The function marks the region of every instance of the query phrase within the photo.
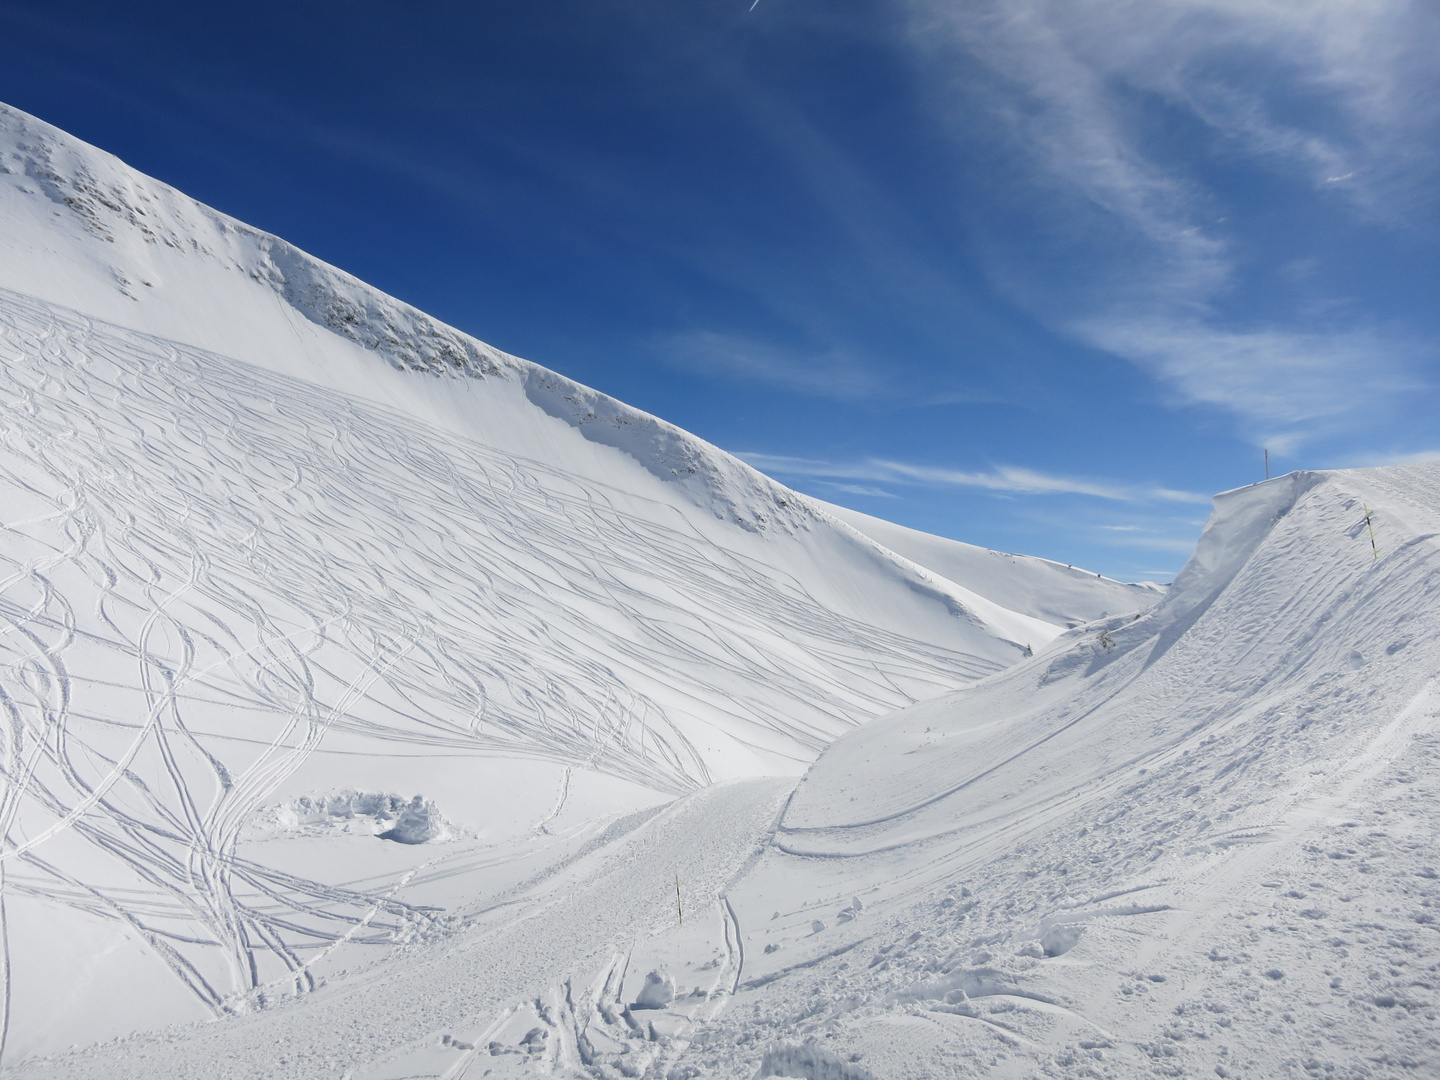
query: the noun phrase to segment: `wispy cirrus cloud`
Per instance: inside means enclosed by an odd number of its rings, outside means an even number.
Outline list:
[[[1128,534],[1126,536],[1113,538],[1108,542],[1112,545],[1150,551],[1163,551],[1188,555],[1196,549],[1194,539],[1180,537],[1148,536]]]
[[[1420,349],[1411,343],[1392,340],[1366,330],[1351,330],[1332,333],[1291,329],[1226,329],[1194,318],[1156,316],[1120,317],[1109,314],[1075,324],[1077,330],[1099,346],[1142,363],[1163,376],[1186,400],[1224,407],[1245,418],[1258,441],[1281,453],[1290,453],[1316,425],[1341,421],[1355,411],[1358,399],[1423,391],[1426,383],[1417,371]]]
[[[1416,345],[1417,337],[1351,309],[1325,319],[1252,304],[1242,317],[1231,309],[1238,283],[1254,251],[1222,227],[1227,196],[1214,179],[1216,160],[1241,161],[1325,200],[1324,211],[1396,229],[1430,228],[1440,187],[1440,83],[1433,59],[1440,44],[1440,8],[1414,0],[1106,0],[908,0],[914,42],[940,90],[940,109],[961,116],[986,115],[1010,151],[1009,184],[1022,237],[990,231],[989,269],[996,283],[1058,330],[1140,365],[1190,401],[1227,408],[1256,441],[1299,443],[1319,432],[1363,424],[1421,384],[1433,388],[1433,351]],[[1209,133],[1209,143],[1190,135],[1183,153],[1162,134],[1168,126]]]
[[[871,485],[857,484],[826,480],[821,482],[825,488],[842,493],[874,498],[899,498],[894,493]]]
[[[975,488],[1001,493],[1024,495],[1073,494],[1120,502],[1176,502],[1209,504],[1209,497],[1154,485],[1137,485],[1083,478],[1053,476],[1022,467],[1002,465],[981,471],[966,471],[874,458],[853,462],[840,462],[758,453],[738,453],[738,457],[763,472],[781,477],[812,477],[827,481],[862,481],[917,486]]]
[[[782,348],[774,344],[739,335],[700,330],[663,336],[656,341],[656,351],[673,365],[711,374],[760,382],[809,395],[849,400],[890,393],[894,389],[879,375],[884,363],[842,349],[802,352]]]
[[[887,357],[844,346],[818,349],[791,348],[745,335],[696,330],[657,337],[652,346],[666,363],[689,371],[772,386],[810,396],[842,401],[877,400],[913,407],[992,403],[1002,399],[984,390],[945,388],[932,378],[918,382],[911,371]]]

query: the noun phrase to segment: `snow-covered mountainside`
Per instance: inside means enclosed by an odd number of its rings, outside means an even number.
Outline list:
[[[967,588],[1004,607],[1066,628],[1151,606],[1166,589],[1153,583],[1120,583],[1078,568],[1036,557],[996,551],[911,529],[840,506],[812,500],[832,515],[896,553],[954,581],[965,581]]]
[[[447,933],[416,940],[388,963],[338,976],[287,1006],[38,1060],[13,1070],[22,1077],[348,1077],[352,1080],[528,1076],[916,1080],[926,1077],[1430,1077],[1440,1068],[1436,993],[1440,970],[1440,816],[1440,463],[1359,472],[1296,474],[1222,496],[1194,558],[1155,610],[1073,630],[1020,666],[856,729],[822,753],[803,781],[750,780],[712,786],[617,824],[583,850],[496,900],[461,907]]]
[[[1296,475],[1221,495],[1192,560],[1163,596],[1051,563],[945,541],[801,497],[672,426],[475,341],[18,113],[0,110],[0,619],[0,948],[4,1076],[35,1078],[579,1078],[917,1080],[928,1077],[1424,1077],[1440,1075],[1440,464]]]
[[[650,834],[698,836],[692,805],[734,806],[734,852],[752,842],[783,783],[741,782],[675,805],[635,833],[659,805],[715,782],[801,773],[824,746],[859,723],[1001,671],[1098,612],[1143,608],[1154,595],[1085,575],[1039,604],[1032,572],[987,571],[974,589],[916,547],[898,550],[678,428],[457,332],[268,235],[231,220],[27,115],[0,106],[0,711],[0,925],[4,1068],[34,1055],[162,1024],[241,1014],[319,987],[351,966],[459,936],[490,903],[535,916],[535,894]],[[723,882],[731,864],[700,846],[691,891]],[[622,903],[571,942],[589,942],[638,918]],[[573,962],[564,934],[545,945],[556,964]]]
[[[716,1075],[740,1075],[756,1054],[737,1048],[746,1025],[774,1025],[769,1038],[801,1048],[808,1036],[841,1061],[861,1061],[868,1075],[1131,1076],[1440,1076],[1440,876],[1440,681],[1440,462],[1420,466],[1337,473],[1298,473],[1222,496],[1194,555],[1157,608],[1068,633],[1030,661],[968,689],[901,711],[842,738],[824,753],[788,802],[760,862],[726,896],[750,934],[743,986],[767,986],[709,1036]],[[845,900],[854,895],[865,907],[847,920]]]

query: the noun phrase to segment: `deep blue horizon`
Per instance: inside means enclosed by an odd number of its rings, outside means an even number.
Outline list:
[[[1285,9],[1192,0],[1138,6],[1123,2],[950,4],[927,0],[829,6],[810,0],[744,2],[482,5],[73,3],[65,7],[0,0],[0,97],[218,209],[275,234],[474,335],[677,423],[807,493],[945,536],[1089,567],[1117,578],[1169,580],[1194,545],[1213,493],[1262,479],[1265,446],[1275,471],[1378,464],[1440,454],[1436,307],[1440,15],[1412,2],[1322,0]]]

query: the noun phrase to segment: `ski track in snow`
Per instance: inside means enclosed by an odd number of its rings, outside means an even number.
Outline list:
[[[1440,543],[1440,465],[1294,479],[1292,506],[1281,488],[1231,495],[1196,573],[1151,614],[1077,631],[1028,663],[971,688],[876,720],[831,746],[793,793],[787,781],[752,781],[704,789],[594,841],[590,850],[473,914],[463,933],[427,942],[301,1000],[226,1023],[147,1035],[22,1066],[20,1077],[346,1077],[350,1080],[558,1076],[840,1080],[921,1080],[938,1076],[1089,1078],[1175,1076],[1360,1080],[1433,1075],[1440,1058],[1437,1032],[1440,750]],[[663,1010],[630,1006],[650,968],[674,972],[680,995]],[[1379,560],[1354,526],[1362,500],[1376,512]],[[682,880],[686,921],[678,925],[672,885]]]
[[[32,1062],[40,1074],[126,1078],[164,1074],[216,1078],[345,1076],[353,1080],[385,1080],[408,1076],[478,1079],[482,1075],[532,1075],[536,1070],[564,1075],[615,1068],[664,1075],[685,1047],[671,1036],[705,1023],[722,1009],[740,976],[742,961],[723,893],[766,837],[791,785],[789,780],[758,780],[716,785],[676,802],[642,825],[529,887],[527,903],[498,905],[479,915],[469,928],[436,943],[415,945],[401,964],[381,964],[297,1001],[168,1037],[115,1043],[101,1059]],[[682,880],[688,914],[682,931],[690,945],[714,958],[691,992],[672,1009],[653,1012],[630,1007],[646,972],[634,958],[651,938],[677,932],[673,880]],[[536,1026],[545,1032],[543,1052],[526,1055],[514,1046]]]
[[[250,815],[334,733],[362,737],[383,748],[523,754],[608,772],[660,791],[685,792],[712,778],[694,714],[745,741],[751,732],[787,742],[801,761],[856,721],[987,673],[995,664],[838,617],[777,571],[762,572],[695,533],[674,510],[635,514],[551,467],[465,443],[314,386],[5,293],[0,299],[0,383],[6,456],[0,481],[7,555],[0,567],[4,796],[0,811],[4,889],[127,923],[212,1011],[243,1009],[279,977],[303,992],[313,986],[306,954],[341,941],[395,941],[432,917],[380,891],[353,890],[266,868],[236,852]],[[77,844],[109,865],[104,874],[74,870]]]
[[[384,361],[409,375],[524,380],[513,405],[555,418],[557,434],[624,450],[656,478],[699,478],[671,504],[568,474],[563,468],[439,432],[413,416],[0,289],[0,780],[0,1066],[8,1078],[394,1080],[568,1076],[586,1080],[931,1080],[946,1077],[1136,1080],[1158,1076],[1356,1080],[1440,1077],[1440,464],[1289,476],[1221,496],[1194,558],[1157,608],[1075,629],[993,678],[999,664],[838,615],[780,567],[702,532],[716,510],[768,546],[762,521],[790,496],[668,425],[474,341],[13,111],[2,108],[19,250],[7,281],[126,319],[132,302],[187,339],[276,349],[274,363]],[[256,811],[328,765],[394,756],[503,768],[520,756],[553,764],[509,839],[418,848],[343,847],[343,836],[274,844],[248,842]],[[157,991],[151,960],[218,1021],[144,1031],[157,1013],[131,1010],[130,1037],[18,1061],[40,990],[93,977],[83,961],[18,978],[27,934],[47,924],[143,943],[95,983],[135,998]],[[1033,612],[1116,611],[1134,589],[1035,567],[1003,585]],[[974,600],[879,548],[860,560],[828,567],[888,566],[875,581],[942,601],[959,618]],[[806,778],[712,784],[728,748],[787,768],[819,756]],[[681,984],[671,1002],[640,1009],[636,996],[653,969]],[[344,356],[291,331],[291,315],[360,347]],[[921,556],[937,541],[873,521],[866,526]],[[949,549],[944,566],[1018,565],[1024,560]],[[805,562],[811,519],[787,509],[784,529]],[[586,787],[601,772],[640,786],[600,797]],[[1003,659],[1009,647],[973,618],[980,649]],[[521,425],[531,446],[544,457],[550,430]]]

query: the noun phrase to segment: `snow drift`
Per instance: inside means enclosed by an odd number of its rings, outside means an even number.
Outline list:
[[[1427,1074],[1440,1066],[1435,1023],[1440,941],[1435,932],[1440,747],[1440,463],[1354,472],[1298,473],[1220,496],[1197,550],[1163,601],[1150,611],[1067,632],[1033,659],[971,687],[895,713],[844,736],[822,754],[789,801],[765,856],[728,899],[772,952],[747,952],[755,1011],[733,1013],[731,1035],[761,1015],[782,1017],[777,1036],[805,1032],[798,1009],[812,990],[862,1005],[821,1013],[832,1050],[860,1054],[878,1076],[919,1076],[919,1061],[952,1061],[951,1074],[1058,1075],[1378,1076]],[[865,898],[867,917],[811,938],[805,928],[853,890]],[[914,1016],[916,1043],[896,1044],[893,1025]]]

